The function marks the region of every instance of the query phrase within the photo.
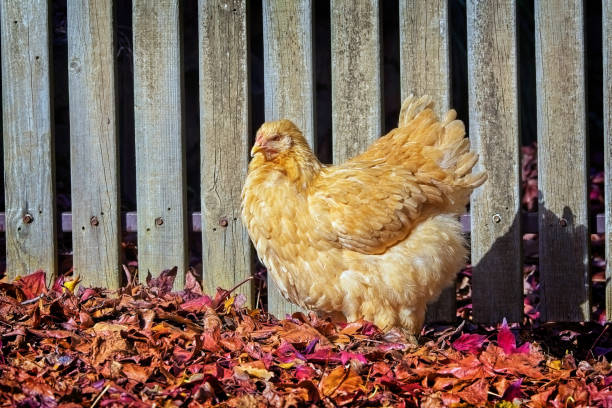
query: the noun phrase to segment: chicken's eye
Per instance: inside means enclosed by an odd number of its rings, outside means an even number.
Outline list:
[[[281,136],[277,134],[278,135],[273,136],[270,140],[275,142],[280,140],[281,138]]]

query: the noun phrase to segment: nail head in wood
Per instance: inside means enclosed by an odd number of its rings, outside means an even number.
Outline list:
[[[31,214],[27,213],[23,216],[23,221],[25,224],[29,224],[33,222],[33,216]]]
[[[159,217],[155,219],[155,223],[158,227],[159,226],[163,225],[164,222],[162,217]]]

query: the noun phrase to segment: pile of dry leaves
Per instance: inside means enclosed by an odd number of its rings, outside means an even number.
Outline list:
[[[558,358],[545,354],[536,342],[517,344],[516,337],[507,325],[483,334],[468,333],[464,325],[428,333],[420,346],[408,346],[392,333],[385,335],[368,321],[340,324],[299,313],[280,321],[262,311],[244,308],[245,297],[221,290],[212,298],[203,294],[193,277],[187,280],[187,289],[179,293],[170,293],[175,272],[166,270],[158,279],[147,279],[147,285],[129,284],[117,293],[82,287],[74,294],[74,282],[57,281],[50,290],[46,287],[44,273],[38,272],[11,283],[0,283],[0,406],[42,407],[71,406],[241,406],[421,406],[425,407],[456,406],[612,406],[610,365],[603,357],[577,361],[570,353]]]

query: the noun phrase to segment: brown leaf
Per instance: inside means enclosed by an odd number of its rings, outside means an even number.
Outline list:
[[[98,322],[89,331],[93,332],[95,336],[91,349],[91,353],[94,365],[98,365],[111,358],[116,353],[123,353],[128,351],[131,348],[121,334],[121,330],[126,330],[127,326],[104,322]]]
[[[489,385],[486,379],[480,379],[475,382],[458,393],[459,396],[465,401],[473,405],[482,406],[486,403],[488,398],[487,394]]]
[[[330,346],[331,344],[327,338],[314,328],[307,324],[298,325],[289,321],[285,321],[283,325],[283,330],[279,331],[280,336],[286,341],[293,344],[309,344],[313,339],[318,339],[321,346]]]
[[[154,368],[131,363],[123,363],[121,369],[121,370],[128,378],[140,383],[146,383]]]

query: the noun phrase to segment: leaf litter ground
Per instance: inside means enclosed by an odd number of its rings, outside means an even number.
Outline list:
[[[398,333],[383,333],[370,322],[337,323],[299,312],[280,321],[261,310],[244,308],[245,297],[219,289],[213,298],[203,294],[194,277],[188,275],[185,291],[171,293],[176,270],[166,272],[144,284],[131,283],[115,292],[81,287],[73,294],[75,283],[59,280],[48,290],[43,272],[34,273],[11,283],[0,283],[0,406],[47,407],[97,406],[102,407],[129,406],[137,407],[204,406],[235,407],[266,406],[420,406],[424,407],[465,406],[529,407],[612,406],[611,369],[601,347],[610,339],[606,327],[597,329],[583,325],[555,332],[549,325],[530,331],[526,342],[505,323],[497,328],[478,327],[465,321],[457,326],[425,327],[418,346],[408,345]],[[562,351],[588,339],[581,355]],[[551,352],[538,338],[556,337],[558,343]]]

